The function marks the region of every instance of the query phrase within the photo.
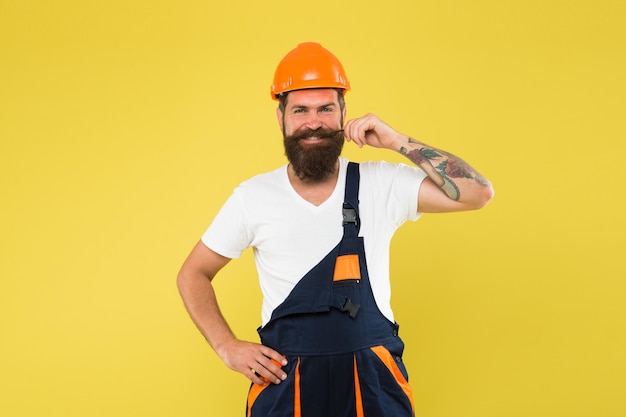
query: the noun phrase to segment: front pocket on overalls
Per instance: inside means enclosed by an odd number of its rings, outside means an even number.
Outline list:
[[[370,349],[378,358],[383,366],[389,373],[407,397],[411,404],[411,408],[414,410],[413,396],[411,387],[408,382],[408,375],[405,367],[403,363],[401,353],[397,352],[392,353],[391,350],[396,350],[382,345],[371,347]]]
[[[391,346],[392,354],[387,345],[379,345],[355,352],[359,386],[363,396],[365,415],[368,415],[368,408],[373,415],[382,416],[382,415],[410,417],[415,416],[413,394],[398,351],[392,342]]]
[[[372,352],[376,355],[385,366],[394,376],[399,382],[404,382],[408,381],[408,375],[402,359],[402,351],[398,352],[392,347],[388,345],[381,345],[370,348]]]

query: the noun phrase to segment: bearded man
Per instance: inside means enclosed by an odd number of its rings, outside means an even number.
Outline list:
[[[351,88],[341,64],[334,55],[317,43],[303,43],[287,54],[278,65],[271,90],[272,98],[278,101],[277,118],[283,134],[287,164],[271,172],[255,176],[236,188],[184,263],[178,276],[178,288],[193,321],[225,364],[252,381],[246,405],[247,416],[353,417],[413,416],[415,412],[412,393],[402,355],[404,347],[390,304],[389,250],[394,231],[407,220],[417,220],[422,214],[480,209],[494,196],[490,183],[461,159],[398,132],[371,113],[344,123],[346,112],[343,95]],[[232,258],[238,258],[247,247],[253,247],[263,298],[260,343],[236,339],[219,309],[211,281]],[[376,162],[353,163],[340,156],[345,139],[360,147],[369,146],[400,153],[415,165]]]

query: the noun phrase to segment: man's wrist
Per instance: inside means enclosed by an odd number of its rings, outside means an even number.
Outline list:
[[[415,145],[418,141],[413,140],[410,136],[399,134],[392,149],[404,155],[410,150],[415,149]]]

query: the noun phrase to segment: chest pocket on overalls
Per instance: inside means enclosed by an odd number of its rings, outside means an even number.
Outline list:
[[[355,318],[360,308],[362,295],[361,292],[361,271],[358,254],[339,255],[336,259],[333,277],[333,296],[336,301],[335,307],[338,307],[340,311],[349,313],[351,318]]]
[[[350,254],[348,255],[344,255],[338,256],[336,260],[333,278],[333,288],[355,285],[359,284],[361,280],[361,275],[358,254]]]

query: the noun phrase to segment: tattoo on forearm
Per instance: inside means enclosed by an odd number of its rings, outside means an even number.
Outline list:
[[[453,155],[440,150],[428,147],[422,143],[410,138],[408,140],[409,148],[401,147],[400,152],[425,171],[438,187],[450,198],[458,201],[460,198],[460,191],[454,179],[472,179],[479,185],[484,187],[489,186],[489,182],[481,175],[461,159]]]

